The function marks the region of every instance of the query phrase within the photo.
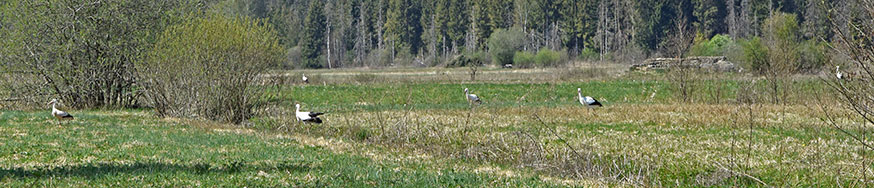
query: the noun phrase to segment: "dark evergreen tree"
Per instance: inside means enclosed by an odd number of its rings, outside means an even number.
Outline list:
[[[322,68],[321,57],[323,48],[325,45],[324,38],[326,23],[326,19],[323,13],[324,5],[322,1],[316,0],[310,2],[306,17],[304,20],[304,30],[300,42],[302,58],[302,66],[308,68]]]
[[[421,9],[419,1],[407,0],[390,0],[385,24],[386,40],[392,43],[395,53],[399,50],[404,49],[408,53],[413,54],[417,54],[421,46],[421,40],[422,28],[420,23]]]

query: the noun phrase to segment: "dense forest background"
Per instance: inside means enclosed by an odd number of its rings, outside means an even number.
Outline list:
[[[503,60],[482,54],[490,52],[489,39],[501,31],[523,33],[502,39],[519,41],[518,51],[535,53],[542,49],[556,51],[571,59],[629,62],[651,57],[676,55],[669,39],[683,28],[699,47],[715,36],[740,42],[760,37],[778,36],[776,25],[787,28],[792,40],[802,44],[809,40],[808,47],[821,48],[816,42],[829,42],[833,34],[828,23],[828,10],[852,11],[861,7],[839,0],[788,0],[784,1],[714,0],[669,1],[663,0],[593,0],[589,1],[571,0],[442,0],[426,1],[404,0],[333,0],[323,1],[301,0],[231,0],[226,2],[231,13],[266,19],[278,30],[281,44],[287,49],[288,60],[286,67],[328,68],[345,67],[374,67],[398,65],[429,66],[444,64],[460,54],[469,54],[473,57],[484,56],[487,62],[512,63],[512,59]],[[722,49],[711,52],[699,48],[695,55],[722,55]],[[779,17],[778,23],[768,25],[768,18]],[[782,22],[792,22],[788,27]]]

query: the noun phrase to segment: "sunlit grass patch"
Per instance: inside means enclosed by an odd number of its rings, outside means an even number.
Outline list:
[[[49,120],[50,116],[43,112],[4,111],[0,119],[0,143],[4,143],[0,152],[0,184],[7,186],[61,186],[104,185],[140,187],[165,186],[312,186],[348,187],[353,186],[494,186],[501,185],[530,186],[548,186],[552,184],[525,177],[509,177],[441,167],[436,167],[413,161],[387,161],[377,162],[367,156],[358,155],[352,152],[337,153],[322,146],[304,144],[296,138],[277,136],[231,126],[205,122],[195,126],[189,121],[155,118],[145,111],[133,110],[128,111],[72,111],[79,119],[59,125]]]

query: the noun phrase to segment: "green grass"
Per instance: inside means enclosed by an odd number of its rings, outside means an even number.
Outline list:
[[[73,111],[79,119],[61,127],[56,126],[45,112],[2,111],[0,117],[0,184],[8,186],[75,186],[84,181],[91,185],[150,186],[258,186],[351,187],[374,186],[431,187],[575,186],[746,187],[764,186],[753,179],[778,187],[861,187],[864,175],[873,176],[863,168],[873,157],[851,138],[823,123],[821,112],[811,106],[812,93],[821,91],[825,87],[815,79],[803,78],[791,81],[786,103],[770,105],[766,81],[759,79],[752,87],[754,91],[742,91],[755,79],[732,74],[698,78],[691,102],[679,103],[670,83],[659,73],[633,73],[617,78],[582,78],[593,73],[566,71],[552,74],[540,72],[507,73],[503,70],[489,70],[491,74],[506,77],[473,82],[461,81],[464,69],[450,69],[452,75],[429,74],[445,69],[404,70],[387,73],[377,70],[309,71],[310,78],[330,80],[323,84],[266,84],[258,87],[267,91],[255,118],[244,127],[155,118],[147,110]],[[294,102],[304,104],[304,110],[327,111],[324,125],[297,124],[291,117]],[[582,108],[575,97],[578,86],[586,94],[601,100],[606,106],[593,112]],[[464,87],[482,97],[485,103],[470,111],[463,95]],[[761,103],[750,107],[755,117],[747,117],[747,106],[736,103],[737,96],[749,97]],[[844,118],[851,131],[862,132],[867,128],[853,128],[852,118]],[[548,77],[526,79],[532,75]]]
[[[426,187],[487,186],[509,185],[516,186],[552,186],[536,177],[515,177],[511,178],[440,167],[418,162],[377,160],[353,154],[335,153],[320,146],[310,146],[288,138],[267,136],[248,132],[244,129],[199,127],[175,121],[157,120],[144,111],[126,110],[122,111],[79,111],[75,113],[77,120],[57,126],[46,112],[2,111],[0,115],[0,157],[0,185],[7,187],[34,186],[119,186],[123,187],[186,186],[210,187],[219,186],[280,187],[296,186],[311,187],[358,187],[381,186]]]
[[[262,101],[281,106],[292,106],[296,103],[302,103],[308,110],[335,112],[376,111],[410,109],[465,109],[469,107],[463,92],[463,88],[469,88],[472,93],[483,98],[483,108],[528,106],[541,107],[558,107],[578,105],[576,88],[582,88],[583,95],[592,96],[605,105],[624,104],[662,104],[679,102],[680,100],[674,93],[673,85],[668,81],[656,79],[620,79],[594,80],[582,82],[532,83],[401,83],[347,84],[272,86],[261,86],[267,92]],[[730,79],[696,80],[696,86],[690,98],[695,103],[731,103],[735,101],[740,87],[750,82]],[[822,92],[825,87],[822,83],[811,79],[791,81],[789,94],[785,98],[789,104],[806,104],[813,100],[814,92]],[[759,101],[770,101],[766,81],[755,82],[754,88],[761,91],[751,97]]]
[[[438,83],[416,84],[373,84],[364,86],[360,85],[327,85],[297,86],[278,88],[266,88],[267,94],[266,101],[285,105],[291,105],[295,102],[301,103],[312,108],[317,107],[324,111],[339,112],[366,110],[376,111],[404,109],[404,104],[410,104],[405,108],[424,109],[460,109],[469,108],[463,93],[463,88],[469,88],[472,94],[477,94],[484,100],[483,107],[509,107],[522,105],[554,107],[559,106],[579,105],[577,98],[577,87],[583,89],[584,95],[594,96],[606,104],[623,103],[651,103],[648,98],[653,91],[658,91],[653,101],[665,101],[670,94],[669,85],[660,81],[615,80],[617,81],[598,81],[583,83],[538,84],[495,84],[487,83],[465,84],[442,84]]]

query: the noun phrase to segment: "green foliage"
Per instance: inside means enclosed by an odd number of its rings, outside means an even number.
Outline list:
[[[390,42],[396,53],[418,54],[421,47],[421,37],[423,30],[422,26],[420,23],[421,10],[420,1],[408,0],[388,0],[388,10],[386,11],[385,34],[385,40]]]
[[[826,43],[822,42],[818,42],[815,40],[807,40],[803,42],[798,47],[800,57],[797,65],[800,72],[812,73],[815,72],[824,66],[829,59],[831,58],[828,53],[828,47]]]
[[[534,63],[539,67],[546,67],[555,66],[559,64],[563,58],[562,57],[562,52],[558,51],[551,50],[546,48],[543,48],[538,51],[534,58]]]
[[[301,61],[302,67],[309,68],[322,68],[323,66],[321,57],[323,48],[325,45],[325,41],[324,36],[326,24],[326,19],[322,9],[324,8],[323,2],[318,0],[314,1],[311,1],[304,23],[305,25],[301,40],[300,42],[302,59]]]
[[[667,41],[668,36],[671,36],[675,25],[674,21],[678,20],[678,12],[684,10],[678,10],[679,5],[685,4],[686,1],[640,1],[636,6],[641,19],[636,30],[638,39],[636,42],[647,51],[652,51],[657,49],[661,45]]]
[[[545,48],[539,50],[536,54],[534,53],[523,51],[518,51],[514,54],[513,59],[514,65],[520,67],[524,68],[537,67],[547,67],[556,66],[560,64],[560,62],[568,60],[564,51],[556,51]]]
[[[756,37],[740,42],[743,53],[743,60],[748,64],[751,69],[760,73],[770,72],[781,75],[784,75],[801,72],[814,72],[823,66],[828,61],[827,44],[813,40],[804,41],[797,33],[798,25],[794,14],[779,13],[766,20],[762,27],[766,39]],[[711,45],[708,43],[714,43],[717,38],[716,36],[707,43],[701,43],[700,48],[705,50],[692,51],[706,53]]]
[[[760,73],[768,66],[769,60],[768,48],[763,44],[761,39],[757,37],[752,38],[754,39],[745,40],[740,42],[741,46],[743,50],[743,59],[748,65],[751,69]]]
[[[470,22],[469,15],[470,11],[466,10],[467,3],[463,0],[439,0],[436,4],[436,9],[434,17],[436,24],[436,31],[439,35],[438,41],[443,49],[450,48],[454,45],[460,46],[465,43],[464,39]]]
[[[177,117],[195,117],[224,122],[239,123],[251,117],[255,102],[262,91],[250,87],[256,80],[257,76],[280,61],[283,51],[280,47],[275,32],[261,20],[252,20],[245,18],[231,18],[213,15],[200,18],[193,18],[186,22],[168,28],[160,37],[154,48],[149,52],[145,61],[140,65],[139,74],[145,82],[149,92],[148,95],[158,114]]]
[[[778,43],[795,44],[799,42],[800,36],[798,35],[799,29],[797,18],[795,14],[790,14],[779,12],[770,17],[766,19],[762,26],[762,29],[766,36],[772,37],[776,39]]]
[[[743,3],[739,0],[643,1],[526,0],[435,0],[431,1],[397,0],[364,1],[352,0],[320,1],[315,3],[311,0],[217,0],[206,4],[211,7],[220,7],[223,13],[269,18],[269,23],[276,27],[280,37],[280,43],[289,48],[307,43],[326,45],[323,38],[313,38],[311,33],[325,33],[324,25],[306,23],[305,19],[312,10],[311,4],[319,4],[324,16],[331,24],[333,58],[341,66],[385,66],[383,52],[389,51],[392,57],[402,52],[426,59],[423,64],[436,65],[445,62],[440,60],[460,53],[465,50],[487,50],[490,37],[497,29],[522,28],[530,40],[523,43],[534,49],[546,46],[554,49],[564,48],[577,55],[589,47],[608,55],[619,61],[637,61],[648,57],[658,50],[671,51],[666,45],[682,14],[682,21],[691,32],[696,32],[706,39],[719,34],[730,34],[734,40],[756,36],[771,40],[763,35],[768,30],[761,27],[771,14],[782,11],[797,16],[796,21],[803,21],[803,27],[798,27],[807,39],[820,38],[831,39],[830,28],[824,27],[831,8],[818,1],[750,1]],[[313,52],[307,60],[310,67],[318,67],[319,55],[325,54],[320,49],[317,56]],[[305,31],[321,27],[319,32]],[[295,64],[304,64],[297,59],[293,59]],[[834,9],[835,12],[853,9]],[[394,65],[407,65],[401,62]],[[504,58],[499,61],[510,61]]]
[[[766,19],[762,25],[763,37],[767,47],[769,48],[769,61],[766,71],[782,75],[786,75],[796,73],[799,69],[798,65],[799,54],[798,49],[800,38],[798,34],[798,25],[796,17],[794,14],[788,14],[780,12],[772,15],[772,16]]]
[[[470,30],[473,34],[475,40],[473,41],[474,49],[479,50],[483,49],[484,45],[487,41],[495,28],[492,28],[489,23],[490,23],[489,16],[488,18],[487,0],[470,0],[468,1],[471,11],[471,24],[472,29]]]
[[[578,55],[577,59],[585,61],[596,61],[600,59],[600,54],[592,48],[586,48],[581,51],[582,52]]]
[[[721,6],[724,6],[724,2],[716,0],[693,0],[692,2],[694,6],[693,14],[697,21],[693,23],[694,28],[697,28],[697,32],[704,37],[708,37],[720,31],[724,28],[724,24],[725,12],[720,12]]]
[[[590,49],[595,35],[598,30],[598,17],[597,13],[598,9],[598,1],[565,0],[558,1],[561,5],[560,12],[562,23],[560,26],[565,33],[563,36],[563,42],[567,48],[576,50],[583,49]]]
[[[703,39],[697,38],[694,45],[690,48],[689,55],[692,56],[723,56],[727,47],[735,42],[727,35],[722,34],[718,34],[709,39]],[[699,37],[704,36],[699,33]]]
[[[521,68],[527,68],[534,67],[534,60],[535,54],[525,51],[516,51],[513,57],[514,66]]]
[[[491,54],[494,64],[499,65],[513,63],[514,53],[522,48],[526,40],[525,33],[519,28],[515,28],[515,27],[507,30],[501,29],[496,30],[491,36],[488,41],[489,53]]]
[[[449,68],[454,67],[463,67],[478,66],[482,66],[488,59],[487,55],[483,52],[479,51],[473,52],[466,52],[459,55],[452,59],[445,67]]]

